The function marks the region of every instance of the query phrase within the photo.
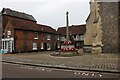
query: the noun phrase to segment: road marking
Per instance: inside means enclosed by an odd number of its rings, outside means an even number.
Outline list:
[[[75,71],[74,74],[77,74]]]
[[[99,73],[98,75],[98,73],[94,73],[90,74],[90,72],[86,73],[84,72],[82,73],[78,72],[74,72],[75,75],[79,75],[92,76],[92,77],[97,76],[102,77],[103,75]]]
[[[30,68],[28,69],[32,69],[34,68]]]
[[[92,73],[92,77],[93,76],[96,74]]]
[[[47,69],[36,67],[27,66],[23,66],[19,68],[29,69],[33,70],[34,68],[34,70],[45,71],[51,72],[53,70],[51,69]]]
[[[88,73],[84,74],[87,76],[90,74]]]
[[[82,73],[83,76],[85,73]]]
[[[101,76],[103,75],[99,74],[100,77],[103,77]]]
[[[43,72],[45,69],[42,69]]]

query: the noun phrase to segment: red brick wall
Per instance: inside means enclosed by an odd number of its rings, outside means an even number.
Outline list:
[[[33,47],[33,42],[36,42],[39,48],[39,42],[40,42],[38,38],[38,40],[34,40],[34,32],[32,31],[16,30],[16,38],[15,42],[16,40],[15,46],[16,44],[16,51],[20,51],[19,50],[24,52],[27,51],[32,51]]]
[[[25,47],[24,48],[25,43],[24,45],[25,40],[25,36],[23,31],[17,30],[16,31],[16,36],[15,43],[15,47],[16,51],[21,51],[19,52],[24,51]]]
[[[49,43],[51,46],[52,51],[53,50],[55,46],[54,47],[54,43],[56,43],[57,39],[56,40],[56,35],[55,34],[45,33],[39,33],[40,44],[41,46],[41,42],[45,43]],[[50,34],[50,40],[47,40],[47,35]]]
[[[27,45],[28,47],[27,46],[28,51],[31,51],[33,47],[34,34],[34,32],[27,31],[27,38],[26,36]],[[38,44],[38,43],[37,42],[37,44]]]
[[[39,35],[38,39],[34,39],[34,32],[36,31],[29,31],[20,29],[14,29],[14,27],[19,26],[19,28],[21,27],[19,22],[22,21],[22,22],[27,24],[27,26],[30,22],[30,26],[32,23],[33,25],[37,23],[30,21],[29,21],[22,19],[17,18],[9,16],[4,16],[4,22],[5,30],[4,30],[6,34],[5,33],[5,37],[8,37],[6,36],[7,34],[7,30],[11,25],[12,28],[11,29],[12,33],[11,31],[12,35],[10,36],[13,37],[15,41],[14,40],[15,44],[14,42],[15,46],[14,44],[15,48],[16,53],[17,52],[21,52],[32,51],[33,49],[33,42],[36,42],[37,44],[38,51],[39,50],[41,50],[41,42],[48,43],[50,44],[52,49],[54,49],[54,42],[56,42],[56,39],[55,36],[56,38],[55,34],[50,34],[51,35],[51,40],[47,40],[47,35],[48,33],[43,32],[39,32],[38,31]],[[11,24],[15,22],[14,26]],[[28,27],[29,29],[29,26]]]
[[[33,42],[36,42],[37,44],[38,51],[39,50],[41,50],[41,44],[42,42],[47,43],[49,43],[51,45],[51,49],[53,50],[55,46],[54,47],[54,43],[56,43],[56,38],[54,37],[57,37],[53,34],[51,34],[51,39],[49,40],[47,40],[47,33],[45,33],[39,32],[39,36],[38,39],[34,39],[34,32],[32,31],[16,30],[15,32],[16,32],[15,36],[16,34],[15,45],[16,46],[15,49],[18,53],[19,51],[22,52],[20,51],[24,52],[28,51],[32,51],[33,47]]]

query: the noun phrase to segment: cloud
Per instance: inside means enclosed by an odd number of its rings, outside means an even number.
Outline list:
[[[45,7],[38,10],[37,11],[36,16],[40,16],[35,18],[39,20],[39,23],[43,23],[42,22],[47,24],[48,23],[52,23],[47,25],[49,25],[54,26],[52,27],[56,28],[60,26],[65,26],[66,23],[65,20],[66,22],[65,17],[66,11],[69,11],[69,15],[70,25],[77,24],[85,24],[85,21],[89,13],[89,3],[83,2],[84,3],[78,2],[80,3],[72,2],[64,3],[60,2],[62,3],[52,3],[48,5],[45,6]]]
[[[87,2],[91,0],[89,0],[1,0],[1,2]]]
[[[81,24],[85,24],[85,21],[89,13],[89,0],[30,0],[29,2],[26,0],[23,1],[24,0],[19,0],[20,1],[22,2],[18,2],[18,0],[16,0],[15,1],[14,3],[14,0],[3,0],[5,1],[1,3],[3,4],[1,5],[0,6],[1,11],[3,7],[8,8],[10,8],[17,11],[22,12],[23,12],[33,15],[37,21],[37,23],[48,25],[49,25],[56,29],[60,26],[64,26],[66,25],[65,18],[66,11],[69,11],[70,14],[69,15],[70,25]]]

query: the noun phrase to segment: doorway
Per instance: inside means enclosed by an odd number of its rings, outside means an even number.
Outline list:
[[[44,49],[46,52],[47,48],[47,43],[44,43]]]
[[[2,49],[4,52],[5,53],[10,53],[14,51],[14,39],[12,38],[5,38],[3,39],[2,40]]]

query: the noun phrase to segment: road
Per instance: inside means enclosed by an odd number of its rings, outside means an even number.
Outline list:
[[[108,73],[91,72],[79,71],[66,70],[58,69],[48,68],[40,67],[30,66],[22,65],[14,64],[6,63],[2,63],[2,77],[5,78],[118,78],[118,74]]]

